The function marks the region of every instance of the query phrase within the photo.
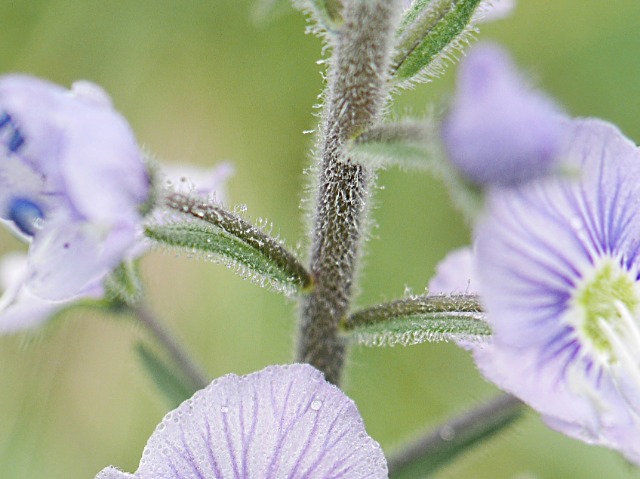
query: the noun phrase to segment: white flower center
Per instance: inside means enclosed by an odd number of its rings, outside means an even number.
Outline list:
[[[589,275],[578,284],[571,298],[570,321],[574,327],[586,352],[603,367],[619,367],[634,378],[636,384],[640,384],[640,318],[640,284],[636,279],[635,271],[629,271],[620,265],[620,261],[615,258],[604,257],[597,263]]]

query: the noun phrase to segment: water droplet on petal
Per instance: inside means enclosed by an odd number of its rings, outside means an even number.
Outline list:
[[[310,406],[312,410],[317,411],[321,408],[322,404],[322,402],[318,400],[314,400],[311,404]]]

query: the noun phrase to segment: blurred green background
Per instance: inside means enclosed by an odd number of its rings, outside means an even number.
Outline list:
[[[251,218],[269,218],[284,238],[304,251],[305,224],[299,207],[309,179],[304,174],[313,137],[302,134],[316,125],[314,105],[322,88],[320,40],[304,34],[305,20],[293,10],[263,25],[251,20],[252,1],[241,0],[0,0],[0,72],[23,71],[67,85],[80,77],[102,84],[130,121],[141,143],[167,162],[192,162],[206,165],[229,159],[237,171],[228,188],[230,204],[246,204]],[[168,409],[137,361],[132,347],[147,334],[128,320],[75,311],[41,332],[0,338],[0,479],[89,479],[109,463],[134,472],[146,440]],[[522,0],[511,18],[482,26],[480,38],[497,40],[510,48],[520,64],[573,115],[602,117],[618,124],[631,139],[640,140],[640,3],[636,0]],[[255,371],[268,364],[290,362],[295,333],[295,303],[240,279],[224,267],[156,251],[144,259],[143,266],[151,303],[213,376]],[[411,435],[495,394],[495,389],[480,378],[466,352],[451,344],[425,344],[406,348],[376,349],[354,347],[345,388],[362,412],[369,431],[387,450]],[[374,217],[376,225],[367,248],[357,305],[366,305],[399,297],[407,288],[422,292],[437,263],[449,249],[468,243],[469,233],[462,219],[449,205],[446,192],[427,175],[388,170],[380,174]],[[534,413],[529,413],[516,427],[437,474],[442,478],[623,478],[640,476],[615,453],[578,443],[546,428]],[[399,95],[393,110],[420,114],[450,94],[455,67],[445,77]],[[1,252],[22,247],[3,231]]]

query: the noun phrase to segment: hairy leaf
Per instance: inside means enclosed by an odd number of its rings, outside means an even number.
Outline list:
[[[398,33],[398,43],[393,62],[392,71],[395,81],[402,86],[409,85],[415,81],[423,81],[439,75],[443,70],[443,62],[455,56],[474,31],[474,17],[482,0],[421,0],[413,3],[412,7],[407,10]]]
[[[265,251],[255,247],[215,226],[200,222],[187,221],[182,223],[148,225],[144,230],[148,237],[164,245],[170,246],[204,259],[225,264],[244,276],[261,285],[269,285],[279,291],[291,294],[307,286],[310,281],[308,277],[288,269],[280,262]]]
[[[476,340],[488,337],[491,333],[490,326],[484,321],[485,315],[481,310],[475,296],[438,296],[412,297],[376,306],[356,312],[343,322],[343,329],[353,341],[369,346],[411,345],[428,341],[465,340]]]

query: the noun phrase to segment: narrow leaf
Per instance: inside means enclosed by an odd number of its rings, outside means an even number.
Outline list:
[[[195,390],[194,388],[187,386],[186,382],[179,378],[176,373],[159,358],[148,348],[140,342],[135,348],[138,355],[143,366],[148,373],[151,379],[155,385],[162,394],[171,408],[176,407],[194,394]]]
[[[412,297],[376,306],[356,312],[343,322],[343,330],[351,340],[369,346],[386,346],[419,344],[426,341],[467,340],[478,340],[489,336],[491,332],[475,296],[470,295],[450,296],[439,295]]]
[[[181,249],[209,260],[225,263],[247,277],[260,284],[268,284],[277,290],[289,294],[310,288],[312,284],[311,276],[296,258],[277,240],[271,237],[259,228],[219,206],[180,194],[172,194],[167,199],[167,205],[176,211],[197,219],[181,222],[150,224],[145,229],[147,236],[160,243]]]
[[[481,0],[421,0],[413,3],[412,7],[406,12],[398,34],[398,42],[392,66],[392,73],[395,80],[400,84],[411,84],[411,81],[423,81],[438,75],[443,71],[443,61],[452,57],[468,40],[469,35],[474,32],[473,20]]]
[[[400,450],[395,456],[392,455],[388,462],[389,470],[389,478],[394,479],[415,479],[428,477],[441,467],[451,462],[458,456],[471,448],[484,442],[492,436],[502,431],[523,415],[525,409],[523,403],[515,397],[508,395],[502,395],[475,409],[438,427],[431,433]]]

